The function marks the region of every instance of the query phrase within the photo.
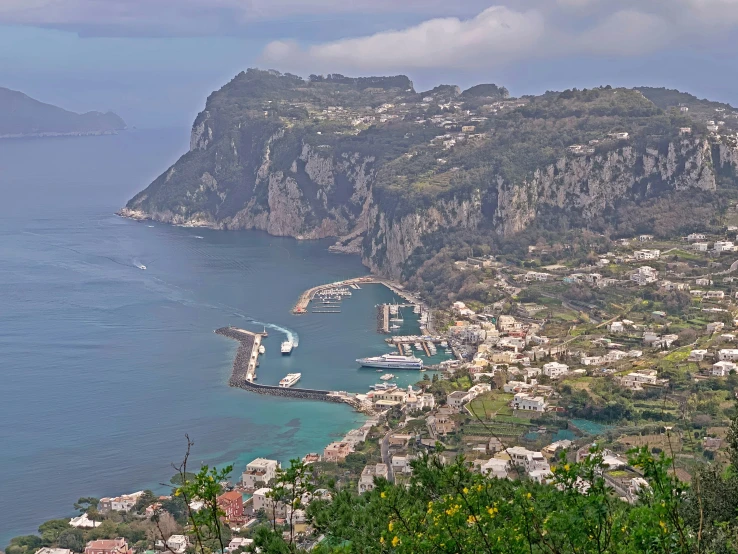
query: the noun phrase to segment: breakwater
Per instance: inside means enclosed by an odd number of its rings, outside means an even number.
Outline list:
[[[258,348],[257,342],[261,337],[260,335],[232,327],[218,328],[215,333],[239,342],[239,347],[234,360],[232,373],[229,382],[229,386],[253,392],[258,394],[292,398],[340,403],[347,403],[358,409],[360,404],[353,395],[343,392],[296,388],[287,388],[276,386],[258,384],[254,382],[255,376],[251,374],[250,369],[254,353]]]

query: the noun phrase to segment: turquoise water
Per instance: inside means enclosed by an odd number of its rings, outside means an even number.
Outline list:
[[[390,351],[376,330],[375,304],[392,300],[392,294],[381,286],[366,286],[345,301],[342,314],[291,315],[290,309],[301,292],[314,285],[367,274],[357,258],[328,254],[326,241],[300,242],[256,232],[220,232],[135,222],[116,217],[112,213],[187,149],[186,131],[129,132],[118,136],[0,142],[0,361],[0,473],[0,547],[13,535],[31,532],[45,519],[69,515],[77,497],[115,495],[168,481],[185,448],[185,432],[195,443],[191,459],[194,464],[234,464],[237,476],[249,460],[259,455],[286,459],[318,450],[364,420],[347,406],[258,396],[226,386],[237,344],[212,332],[220,326],[233,325],[260,331],[264,323],[270,325],[259,372],[259,383],[275,383],[292,370],[303,372],[302,386],[363,392],[378,379],[375,371],[358,369],[355,358]],[[288,334],[300,342],[291,357],[280,356],[279,344]],[[403,385],[421,377],[417,373],[400,376]]]

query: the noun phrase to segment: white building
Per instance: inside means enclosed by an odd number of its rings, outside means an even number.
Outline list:
[[[738,361],[738,349],[722,349],[718,351],[718,361]]]
[[[182,535],[171,535],[166,541],[166,545],[170,551],[176,554],[183,554],[186,550],[188,545],[188,541],[186,536]]]
[[[510,458],[511,464],[523,469],[529,474],[534,471],[550,471],[550,467],[547,461],[541,452],[537,451],[531,451],[523,447],[518,446],[507,448],[505,451]]]
[[[658,271],[653,268],[649,266],[641,266],[630,276],[630,280],[636,282],[638,285],[643,286],[653,282],[657,281],[658,277]]]
[[[504,479],[508,477],[508,472],[509,462],[502,459],[492,458],[480,466],[480,472],[484,475],[501,479]]]
[[[625,326],[622,322],[618,321],[615,321],[608,324],[608,330],[612,333],[621,333],[625,331]]]
[[[693,243],[692,248],[696,251],[702,252],[706,252],[707,251],[709,246],[707,242],[697,242]]]
[[[713,281],[711,279],[705,278],[699,278],[695,280],[695,284],[698,286],[703,286],[708,287],[713,285]]]
[[[707,323],[706,329],[707,333],[712,334],[713,334],[720,331],[724,328],[724,323],[722,322],[712,322],[708,324]]]
[[[358,485],[359,494],[373,490],[375,487],[375,478],[389,479],[389,474],[388,465],[381,463],[377,463],[379,464],[367,465],[363,470]]]
[[[143,495],[143,491],[139,491],[131,494],[126,494],[116,497],[104,497],[99,500],[98,509],[101,513],[107,513],[113,511],[117,511],[130,512],[136,504],[139,498]]]
[[[694,361],[696,362],[703,361],[705,357],[708,353],[708,351],[703,349],[698,349],[694,350],[691,350],[687,361]]]
[[[233,537],[228,546],[224,550],[228,553],[234,552],[240,548],[246,548],[252,545],[255,540],[243,537]]]
[[[731,371],[736,371],[737,367],[735,363],[728,361],[720,361],[712,365],[712,376],[724,377],[730,374]]]
[[[457,411],[460,411],[464,404],[472,400],[473,396],[465,391],[455,391],[447,394],[447,405]]]
[[[262,458],[257,458],[249,463],[242,475],[242,484],[247,491],[252,491],[267,484],[277,476],[277,471],[280,467],[279,461]]]
[[[411,463],[413,457],[409,455],[394,455],[391,460],[392,469],[394,474],[408,474],[412,472]]]
[[[596,365],[600,365],[606,362],[602,356],[583,356],[580,360],[583,365],[587,366]]]
[[[641,389],[643,384],[654,386],[658,384],[657,374],[656,370],[641,370],[643,371],[633,372],[621,378],[621,384],[625,387],[635,389]]]
[[[556,379],[568,373],[569,369],[568,365],[556,362],[548,362],[543,367],[543,374],[551,378],[552,379]]]
[[[534,396],[530,394],[521,392],[516,394],[515,395],[511,405],[514,409],[539,412],[545,412],[547,405],[545,399],[541,396]]]
[[[692,233],[687,236],[687,240],[691,242],[698,241],[703,241],[707,238],[704,234],[696,233]]]
[[[643,249],[645,250],[638,250],[634,252],[634,256],[636,260],[654,260],[659,259],[660,255],[660,250],[655,249],[649,250]]]
[[[716,252],[732,252],[734,249],[734,243],[731,241],[715,241],[713,249]]]

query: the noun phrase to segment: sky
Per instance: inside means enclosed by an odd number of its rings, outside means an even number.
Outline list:
[[[414,81],[416,90],[425,90],[442,83],[466,87],[482,82],[504,85],[516,96],[574,87],[651,85],[685,90],[702,97],[738,104],[738,57],[734,56],[738,27],[738,0],[371,0],[0,0],[0,85],[22,91],[38,99],[76,111],[111,109],[138,128],[189,126],[210,93],[250,66],[302,74],[339,72],[348,75],[406,74]]]

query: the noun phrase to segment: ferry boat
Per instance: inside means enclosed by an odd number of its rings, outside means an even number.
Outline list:
[[[398,387],[394,384],[378,383],[380,384],[371,385],[370,388],[376,391],[385,391],[392,390],[397,388]]]
[[[395,377],[393,374],[389,373],[380,377],[381,380],[386,381],[393,379]]]
[[[281,344],[281,352],[283,355],[287,355],[291,354],[294,345],[293,345],[292,341],[288,339]]]
[[[292,387],[295,384],[301,379],[301,373],[290,373],[282,379],[279,383],[279,387],[286,388]]]
[[[260,345],[258,350],[260,355],[265,353],[265,347],[264,345]]]
[[[417,370],[422,369],[423,365],[423,361],[413,356],[404,356],[389,354],[385,354],[380,356],[374,357],[361,358],[356,360],[361,366],[386,369],[394,369]]]

